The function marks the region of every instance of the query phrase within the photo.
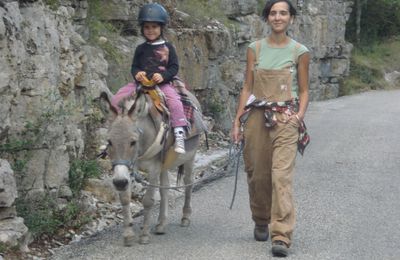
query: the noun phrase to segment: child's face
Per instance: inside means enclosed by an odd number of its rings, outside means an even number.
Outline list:
[[[153,41],[159,38],[161,34],[161,27],[158,23],[154,22],[145,22],[143,25],[143,33],[145,37],[148,41]]]

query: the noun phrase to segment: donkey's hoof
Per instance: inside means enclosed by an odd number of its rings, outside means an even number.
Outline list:
[[[181,221],[181,227],[188,227],[190,224],[190,219],[186,218],[182,218]]]
[[[165,229],[165,225],[158,224],[157,226],[156,224],[155,233],[155,234],[160,235],[162,235],[166,233]]]
[[[128,247],[133,246],[134,242],[134,236],[126,236],[128,237],[124,237],[124,246]]]
[[[150,236],[148,235],[141,235],[139,239],[139,243],[143,245],[151,243],[150,242]]]

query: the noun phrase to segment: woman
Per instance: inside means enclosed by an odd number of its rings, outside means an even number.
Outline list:
[[[244,137],[244,158],[247,175],[252,218],[255,223],[254,236],[257,241],[266,241],[271,232],[272,255],[284,257],[288,255],[288,249],[291,245],[295,219],[295,215],[292,194],[292,187],[293,171],[297,149],[302,153],[309,140],[308,135],[304,135],[305,126],[303,121],[309,100],[308,94],[309,66],[310,56],[306,47],[287,36],[288,27],[292,24],[296,14],[296,10],[289,0],[271,0],[266,3],[262,15],[264,20],[271,28],[270,34],[265,38],[250,44],[247,53],[247,60],[245,80],[240,96],[238,107],[232,130],[232,138],[235,143],[239,143]]]

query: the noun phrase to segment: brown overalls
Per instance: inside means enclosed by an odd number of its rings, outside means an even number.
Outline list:
[[[265,225],[270,224],[270,229],[272,241],[277,240],[285,241],[290,247],[295,221],[295,214],[292,191],[292,186],[293,172],[297,150],[297,143],[299,135],[298,128],[300,124],[296,118],[289,120],[289,116],[283,113],[274,112],[278,122],[275,126],[267,128],[265,124],[264,108],[252,108],[244,126],[244,154],[245,170],[247,174],[250,202],[250,206],[254,222],[258,225]],[[291,75],[290,68],[286,68],[278,70],[266,70],[257,68],[259,56],[259,42],[256,46],[256,63],[254,71],[254,81],[252,93],[257,99],[276,102],[290,100],[292,99],[291,92],[292,79]]]

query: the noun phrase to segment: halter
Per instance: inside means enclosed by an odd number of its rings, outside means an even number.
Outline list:
[[[112,163],[112,169],[116,168],[115,167],[115,166],[122,165],[126,166],[129,169],[133,169],[134,165],[135,165],[135,161],[129,160],[123,160],[119,159],[121,160],[113,160]]]
[[[166,123],[162,121],[158,132],[156,137],[154,141],[144,153],[136,158],[136,160],[125,160],[121,159],[115,160],[112,161],[112,168],[113,170],[115,166],[119,165],[123,165],[127,167],[128,167],[128,169],[132,170],[137,160],[144,160],[152,158],[154,156],[160,152],[164,148],[164,144],[166,140],[166,136],[168,132],[169,127]],[[140,135],[144,132],[140,129],[138,129],[139,135]],[[106,148],[105,150],[107,150],[108,146],[108,144]]]

